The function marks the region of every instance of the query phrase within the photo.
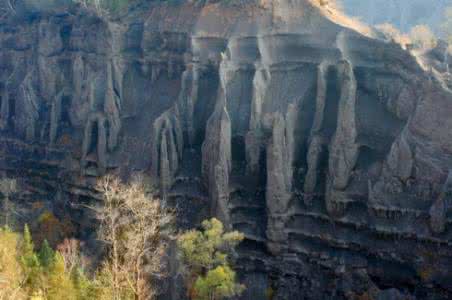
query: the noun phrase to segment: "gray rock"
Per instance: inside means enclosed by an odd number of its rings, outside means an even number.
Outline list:
[[[267,147],[267,181],[266,200],[268,216],[267,231],[268,243],[268,247],[271,252],[276,255],[282,251],[286,247],[287,239],[285,232],[285,220],[290,198],[290,194],[292,185],[292,167],[288,158],[288,147],[286,133],[286,127],[284,118],[279,114],[275,114],[272,134]]]
[[[23,15],[35,14],[40,13],[51,13],[60,12],[64,10],[73,5],[73,1],[69,0],[19,0],[13,3],[14,8],[18,14]]]
[[[231,169],[231,128],[230,119],[225,107],[219,101],[217,108],[208,121],[206,131],[206,137],[202,147],[202,172],[204,180],[208,183],[207,188],[212,201],[211,208],[211,212],[222,220],[227,226],[231,226],[230,222],[229,203],[229,177]]]
[[[429,211],[430,217],[430,225],[434,233],[439,233],[443,232],[446,228],[446,221],[447,221],[446,217],[450,203],[451,199],[450,200],[452,188],[452,172],[449,171],[449,173],[445,183],[444,184],[441,193],[438,197],[433,203]]]
[[[356,123],[356,81],[353,72],[352,66],[350,62],[342,61],[338,68],[340,74],[339,77],[341,88],[341,92],[338,110],[338,122],[335,135],[330,148],[330,156],[329,160],[330,174],[332,180],[333,188],[341,190],[345,188],[348,184],[352,171],[355,166],[358,156],[357,132]]]
[[[450,282],[452,266],[449,190],[452,161],[452,95],[444,75],[446,68],[438,55],[444,48],[435,49],[421,57],[428,68],[423,68],[411,54],[398,46],[365,36],[350,28],[340,26],[307,0],[273,2],[274,4],[246,2],[234,4],[148,3],[137,2],[121,19],[101,18],[79,6],[67,10],[43,5],[42,12],[26,13],[26,18],[3,18],[0,29],[0,171],[23,182],[24,191],[13,200],[28,207],[40,198],[61,217],[70,214],[81,238],[96,252],[94,217],[80,205],[100,198],[94,187],[98,177],[108,172],[127,179],[137,172],[149,174],[166,205],[178,208],[177,224],[185,228],[197,226],[200,220],[213,216],[220,218],[230,228],[242,231],[246,238],[235,258],[239,277],[250,286],[243,299],[259,299],[272,292],[274,299],[343,299],[370,296],[444,299],[452,297]],[[173,252],[170,259],[174,283],[160,287],[174,290],[162,295],[162,299],[177,299],[182,296],[180,272]]]

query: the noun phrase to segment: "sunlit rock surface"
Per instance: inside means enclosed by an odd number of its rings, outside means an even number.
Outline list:
[[[424,60],[437,63],[435,68],[422,68],[414,57],[398,45],[376,40],[335,23],[307,0],[276,2],[213,3],[204,5],[192,3],[171,4],[153,3],[135,5],[122,17],[107,21],[80,7],[70,6],[62,14],[58,8],[3,18],[0,23],[0,170],[9,176],[18,178],[24,191],[15,199],[25,207],[31,207],[35,201],[44,199],[61,211],[69,211],[77,225],[78,237],[89,241],[94,238],[93,217],[80,206],[98,197],[93,185],[97,177],[111,171],[125,178],[136,172],[144,172],[151,177],[166,204],[178,208],[180,227],[192,227],[208,215],[217,216],[229,226],[246,233],[238,255],[239,272],[247,288],[242,299],[265,299],[271,290],[275,299],[433,299],[452,298],[452,216],[451,212],[452,128],[452,93],[441,75],[449,68],[432,53]],[[162,285],[162,299],[184,299],[181,286],[170,282]]]

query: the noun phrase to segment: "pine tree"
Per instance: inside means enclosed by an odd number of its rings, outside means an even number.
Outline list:
[[[44,269],[44,271],[47,271],[51,266],[54,261],[55,256],[55,252],[50,246],[47,240],[44,240],[38,255],[39,257],[40,264]]]
[[[22,267],[27,279],[25,283],[25,287],[29,290],[30,293],[36,292],[40,290],[42,285],[42,278],[40,262],[38,257],[34,251],[34,246],[29,228],[26,223],[24,227],[23,240],[21,250],[22,255],[20,260]]]
[[[13,232],[7,228],[0,228],[0,299],[6,299],[23,300],[27,299],[34,300],[86,300],[101,299],[97,293],[96,280],[91,281],[83,272],[80,255],[76,247],[70,254],[66,252],[67,258],[59,250],[55,251],[51,248],[48,242],[44,240],[39,253],[34,252],[34,244],[28,227],[26,224],[22,235]],[[103,298],[106,300],[112,298]]]
[[[34,246],[28,224],[25,224],[24,226],[23,241],[22,249],[22,253],[24,257],[29,257],[34,254]]]

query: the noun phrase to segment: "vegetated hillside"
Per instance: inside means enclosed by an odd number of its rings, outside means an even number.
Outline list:
[[[359,17],[365,22],[372,25],[387,23],[391,23],[404,32],[408,32],[413,26],[425,24],[432,28],[436,33],[440,33],[440,26],[442,22],[444,12],[446,8],[452,6],[452,0],[437,0],[433,1],[415,0],[373,0],[369,1],[355,0],[340,0],[342,6],[348,15]]]
[[[116,173],[125,178],[138,171],[148,173],[158,185],[163,202],[178,208],[180,227],[192,227],[208,214],[218,217],[227,225],[245,233],[239,256],[240,273],[246,286],[242,299],[265,299],[269,293],[276,299],[357,299],[361,297],[444,299],[452,297],[451,195],[452,183],[452,93],[443,77],[448,61],[434,55],[430,56],[434,68],[421,68],[415,57],[398,45],[371,38],[334,22],[334,18],[308,0],[293,1],[234,1],[203,4],[199,2],[134,2],[129,11],[112,18],[102,17],[81,5],[54,4],[44,11],[33,11],[25,7],[20,14],[4,16],[0,24],[0,82],[1,108],[0,169],[9,177],[18,178],[22,192],[14,198],[26,218],[40,211],[34,203],[42,201],[59,216],[70,213],[79,238],[92,242],[95,224],[82,205],[99,197],[93,187],[97,178],[106,173]],[[164,299],[183,299],[184,292],[175,282],[169,282]],[[171,264],[174,277],[178,274],[177,264]]]

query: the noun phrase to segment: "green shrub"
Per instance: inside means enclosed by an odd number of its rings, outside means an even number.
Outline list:
[[[238,295],[243,291],[244,287],[237,282],[235,273],[230,266],[229,255],[235,246],[243,240],[244,235],[236,231],[225,233],[223,225],[219,220],[212,218],[211,220],[207,220],[202,223],[202,230],[192,230],[185,233],[178,238],[178,246],[182,256],[182,260],[188,270],[186,277],[189,290],[189,296],[193,299],[197,299],[201,300],[208,299],[221,299]]]

